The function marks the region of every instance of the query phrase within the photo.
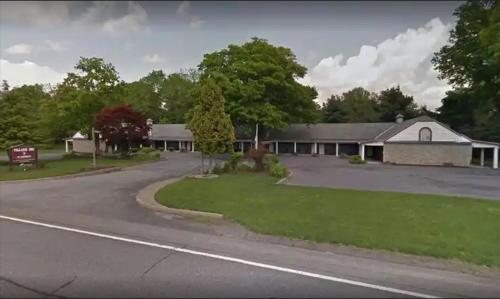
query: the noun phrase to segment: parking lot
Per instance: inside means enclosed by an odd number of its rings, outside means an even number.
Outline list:
[[[500,171],[487,168],[470,168],[396,165],[374,164],[354,165],[343,159],[332,156],[317,156],[319,157],[283,155],[279,157],[294,174],[285,182],[286,184],[315,186],[362,190],[390,191],[416,193],[452,195],[474,197],[500,200]]]

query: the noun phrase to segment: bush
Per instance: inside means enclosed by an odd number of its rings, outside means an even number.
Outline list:
[[[265,161],[266,165],[271,166],[269,165],[275,164],[280,162],[278,156],[274,154],[270,154],[266,156]]]
[[[215,165],[212,170],[212,173],[217,174],[222,174],[223,172],[223,168],[218,165],[220,164],[215,164]]]
[[[266,152],[267,154],[267,150],[263,145],[259,145],[258,149],[252,148],[249,152],[250,157],[254,160],[255,164],[255,169],[256,171],[260,171],[264,170],[264,159]]]
[[[349,158],[349,163],[354,164],[364,164],[367,162],[361,159],[361,156],[358,155],[354,155]]]
[[[155,155],[154,153],[152,157],[155,159],[160,159],[160,153],[155,153]]]
[[[139,152],[141,149],[136,147],[132,147],[130,150],[130,152],[135,153]]]
[[[229,165],[231,169],[236,170],[236,169],[238,165],[242,159],[243,158],[243,154],[240,152],[233,152],[228,162]]]
[[[225,162],[227,163],[224,163],[223,168],[223,172],[227,173],[228,172],[232,169],[234,170],[237,167],[233,168],[232,168],[231,164],[229,162]]]
[[[141,154],[149,154],[153,152],[155,150],[149,147],[142,147],[144,148],[140,148],[137,152]]]
[[[288,176],[289,172],[287,168],[281,163],[278,162],[278,163],[271,164],[269,171],[270,175],[274,177],[281,178]]]
[[[237,166],[237,170],[240,171],[253,171],[253,168],[250,166],[246,164],[240,164]]]

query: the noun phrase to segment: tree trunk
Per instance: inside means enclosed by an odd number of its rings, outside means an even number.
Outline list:
[[[211,153],[209,156],[209,173],[212,173],[213,165],[213,158]]]

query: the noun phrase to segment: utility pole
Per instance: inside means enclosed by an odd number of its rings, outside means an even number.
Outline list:
[[[92,135],[93,151],[93,160],[92,162],[93,168],[96,168],[96,149],[97,151],[96,147],[95,136],[95,130],[93,126],[92,129]]]

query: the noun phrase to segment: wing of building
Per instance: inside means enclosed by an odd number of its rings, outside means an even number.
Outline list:
[[[279,154],[295,153],[342,156],[347,155],[359,155],[364,159],[380,161],[386,163],[416,165],[443,165],[468,167],[476,156],[479,165],[484,166],[486,160],[491,161],[492,168],[498,168],[499,153],[500,143],[474,140],[453,130],[448,126],[427,116],[422,116],[404,121],[400,117],[396,122],[378,123],[329,123],[307,124],[291,124],[283,130],[270,130],[260,141],[269,151]],[[184,124],[153,124],[150,137],[155,147],[165,150],[176,150],[196,151],[196,146],[193,142],[193,136]],[[235,151],[247,151],[255,145],[254,136],[238,127],[236,133]]]

